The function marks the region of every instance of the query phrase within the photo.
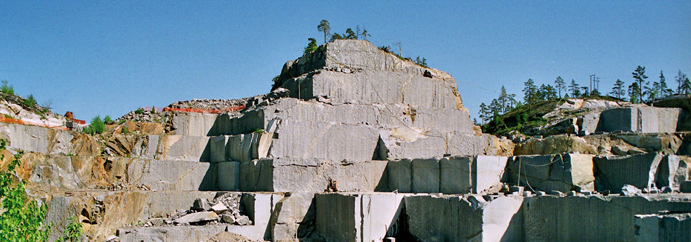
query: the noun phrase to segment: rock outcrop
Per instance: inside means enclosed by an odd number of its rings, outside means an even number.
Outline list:
[[[122,118],[128,122],[110,125],[104,134],[92,136],[76,132],[17,124],[0,124],[0,137],[9,140],[5,158],[22,149],[26,152],[15,176],[27,182],[27,193],[50,207],[46,221],[53,223],[50,240],[58,239],[72,216],[79,220],[88,241],[214,241],[218,240],[267,241],[613,241],[642,239],[688,238],[691,191],[691,136],[685,130],[686,107],[657,108],[606,101],[571,99],[544,116],[550,123],[534,130],[533,137],[511,132],[510,139],[483,134],[471,122],[453,78],[445,72],[417,65],[380,50],[367,41],[337,39],[298,59],[286,63],[269,94],[234,100],[196,100],[176,102],[162,111],[134,111]]]

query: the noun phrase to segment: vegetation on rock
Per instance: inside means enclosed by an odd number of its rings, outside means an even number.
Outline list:
[[[680,71],[675,79],[678,85],[676,92],[667,85],[664,74],[660,72],[659,80],[649,84],[644,66],[638,66],[632,73],[633,82],[625,90],[626,84],[618,79],[608,96],[601,96],[599,89],[588,87],[581,87],[574,79],[567,85],[561,76],[557,77],[553,86],[549,84],[542,84],[538,86],[533,79],[528,79],[524,84],[522,102],[516,100],[516,95],[507,93],[505,87],[502,86],[499,97],[492,100],[489,105],[481,102],[479,116],[483,131],[497,135],[503,135],[513,131],[520,131],[530,127],[534,127],[547,124],[547,120],[541,117],[551,111],[558,105],[566,101],[569,97],[618,101],[624,101],[628,91],[628,100],[633,103],[648,103],[674,95],[683,95],[691,93],[691,84],[685,74]],[[388,46],[382,50],[390,50]]]
[[[20,160],[23,153],[20,151],[14,156],[5,170],[0,172],[0,200],[2,200],[2,208],[0,211],[0,241],[46,241],[48,237],[49,227],[43,224],[44,219],[47,213],[47,206],[43,205],[39,205],[28,197],[25,190],[25,182],[18,178],[15,173],[15,169],[20,165]],[[6,150],[6,140],[0,140],[0,153]],[[4,160],[4,155],[0,155],[0,160]]]
[[[96,134],[102,134],[105,130],[105,125],[104,121],[101,120],[100,116],[95,116],[92,120],[89,126],[84,129],[83,132],[89,134],[93,135]]]

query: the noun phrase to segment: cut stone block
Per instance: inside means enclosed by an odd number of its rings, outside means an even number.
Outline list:
[[[471,193],[473,181],[472,173],[473,157],[449,157],[447,158],[443,158],[439,160],[440,170],[440,175],[439,192],[447,194],[460,194]]]
[[[389,161],[386,172],[388,181],[387,191],[426,193],[432,193],[439,192],[447,194],[459,194],[488,192],[490,193],[498,191],[502,182],[504,172],[508,157],[488,156],[477,156],[473,157],[451,156],[451,157],[424,159],[416,159],[412,160],[408,159],[394,160]]]
[[[440,184],[440,166],[439,159],[431,158],[429,159],[416,159],[412,160],[412,191],[416,193],[438,193]]]
[[[595,167],[597,175],[596,182],[597,190],[608,190],[614,193],[620,193],[623,186],[629,184],[641,189],[645,188],[650,189],[655,186],[655,180],[658,167],[664,156],[658,153],[643,154],[627,156],[600,156],[594,158]]]
[[[656,213],[663,210],[674,211],[681,213],[691,212],[691,203],[688,195],[645,195],[637,197],[611,196],[604,197],[598,196],[577,196],[563,197],[545,196],[525,198],[522,208],[523,216],[524,241],[634,241],[636,233],[634,216],[638,214]]]
[[[205,241],[217,234],[227,230],[228,225],[222,224],[218,224],[216,225],[194,226],[190,225],[186,226],[172,226],[128,228],[124,228],[118,229],[119,241],[154,241],[158,242],[169,241],[177,242],[192,241]]]
[[[509,179],[512,183],[538,190],[545,191],[550,191],[554,190],[563,192],[587,190],[592,191],[595,189],[594,184],[595,178],[593,174],[593,155],[579,154],[561,154],[557,155],[514,156],[508,162]]]
[[[315,217],[316,215],[314,200],[314,193],[293,193],[278,201],[273,212],[270,224],[271,227],[272,241],[277,241],[298,238],[304,238],[310,235],[314,228]]]
[[[210,131],[211,131],[217,118],[217,114],[186,113],[175,113],[172,117],[172,127],[175,135],[196,136],[206,136],[211,135]]]
[[[490,193],[498,192],[504,175],[508,159],[508,157],[494,156],[476,156],[472,165],[472,192],[477,194],[485,192]]]
[[[377,153],[384,147],[389,156],[381,158],[419,158],[441,156],[448,153],[458,155],[481,153],[487,150],[489,136],[474,136],[471,125],[457,121],[468,119],[467,111],[452,109],[420,109],[411,111],[411,106],[387,103],[374,105],[325,103],[287,98],[283,98],[270,105],[245,112],[243,116],[229,119],[226,134],[235,135],[247,134],[257,129],[263,129],[272,134],[272,140],[261,140],[262,144],[271,142],[270,149],[258,149],[257,153],[266,152],[265,158],[294,158],[362,161],[374,159]],[[385,146],[380,146],[380,139]]]
[[[182,161],[171,161],[132,159],[127,166],[127,182],[134,185],[139,186],[145,185],[151,190],[157,191],[168,190],[188,191],[192,190],[212,190],[216,187],[214,171],[209,163],[202,162]]]
[[[612,132],[617,131],[625,131],[645,133],[653,133],[676,132],[678,124],[680,120],[681,109],[677,108],[667,108],[645,107],[638,107],[616,108],[603,111],[600,116],[600,122],[598,127],[598,131]]]
[[[593,133],[596,132],[599,124],[600,116],[601,112],[592,112],[594,113],[589,113],[585,115],[579,120],[580,122],[579,127],[580,125],[580,132],[578,132],[582,135],[588,135]]]
[[[244,134],[234,135],[230,136],[227,143],[226,152],[226,159],[236,161],[249,161],[258,158],[252,155],[256,153],[256,149],[260,134],[254,133]]]
[[[691,180],[685,180],[687,181],[683,181],[680,185],[680,192],[685,193],[691,193]]]
[[[210,162],[222,162],[226,161],[226,147],[228,140],[228,136],[215,136],[209,138],[210,158]]]
[[[223,162],[215,164],[217,168],[217,185],[219,190],[226,191],[238,191],[240,182],[240,162],[233,161],[231,162]]]
[[[281,200],[284,196],[277,194],[253,193],[245,193],[241,199],[242,205],[245,209],[249,217],[254,223],[250,226],[228,226],[227,231],[245,236],[252,240],[268,240],[271,235],[270,232],[268,233],[270,219],[275,207],[276,203]]]
[[[192,136],[170,135],[162,135],[160,139],[159,138],[158,150],[156,158],[160,160],[172,160],[195,161],[208,161],[209,157],[207,149],[209,137],[203,136]]]
[[[691,213],[682,213],[678,214],[651,214],[635,215],[634,225],[635,229],[635,241],[644,242],[680,241],[684,241],[688,240],[691,233]]]
[[[404,193],[408,193],[412,192],[412,167],[410,159],[402,159],[400,160],[395,160],[389,161],[386,168],[386,172],[388,181],[388,190],[391,191],[397,190],[399,192]]]
[[[388,161],[341,162],[311,159],[262,159],[241,163],[240,174],[240,189],[244,191],[302,192],[322,192],[326,190],[330,180],[337,181],[338,191],[352,192],[357,191],[375,191],[376,187],[386,186],[384,172]]]
[[[499,197],[490,201],[486,201],[478,195],[470,196],[428,196],[412,196],[404,198],[407,221],[409,232],[418,239],[422,241],[432,241],[437,237],[445,241],[522,241],[523,229],[521,207],[524,198],[519,196]]]
[[[386,193],[368,193],[366,194],[319,194],[315,195],[316,210],[316,229],[318,233],[328,241],[383,241],[385,237],[394,233],[398,225],[397,222],[402,209],[401,203],[404,195],[400,194]]]
[[[678,156],[674,155],[667,155],[661,161],[656,174],[656,184],[657,188],[670,187],[674,191],[679,191],[682,182],[684,182],[687,178],[687,174],[688,168],[686,162],[682,161]]]

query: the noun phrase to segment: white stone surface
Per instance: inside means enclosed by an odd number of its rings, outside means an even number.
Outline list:
[[[494,156],[476,156],[472,165],[472,193],[481,193],[486,192],[490,193],[497,192],[499,187],[502,183],[507,163],[508,157]]]

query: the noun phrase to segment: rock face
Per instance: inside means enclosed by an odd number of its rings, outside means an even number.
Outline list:
[[[387,103],[409,105],[415,108],[431,109],[448,108],[454,108],[464,110],[454,79],[448,74],[438,70],[419,66],[409,61],[404,61],[391,54],[383,52],[367,41],[337,40],[321,47],[316,51],[297,60],[288,62],[284,66],[277,84],[274,88],[281,87],[287,88],[290,92],[290,96],[306,100],[318,97],[326,97],[337,103],[351,102],[367,104],[380,103]]]
[[[286,88],[293,99],[281,99],[275,103],[246,110],[241,117],[218,121],[228,135],[246,134],[259,129],[274,134],[268,158],[309,158],[358,161],[404,157],[419,158],[441,156],[445,154],[462,155],[485,154],[488,146],[487,138],[476,136],[468,112],[463,106],[455,82],[451,76],[441,71],[421,67],[384,52],[367,41],[338,40],[327,44],[316,51],[297,60],[286,63],[274,88]]]
[[[452,77],[441,71],[420,66],[380,50],[367,41],[338,40],[285,65],[270,94],[235,100],[192,100],[170,104],[168,111],[134,112],[125,116],[143,121],[108,126],[108,133],[96,136],[19,124],[0,124],[0,137],[10,139],[5,158],[21,150],[27,151],[15,176],[26,181],[29,194],[50,206],[47,222],[53,222],[51,241],[60,238],[72,215],[78,218],[89,241],[262,241],[579,241],[688,240],[688,215],[691,211],[691,169],[691,135],[680,131],[685,115],[678,107],[669,109],[624,105],[607,101],[571,99],[543,118],[550,120],[530,137],[513,134],[511,140],[481,133],[471,122]],[[9,159],[0,160],[4,168]]]

